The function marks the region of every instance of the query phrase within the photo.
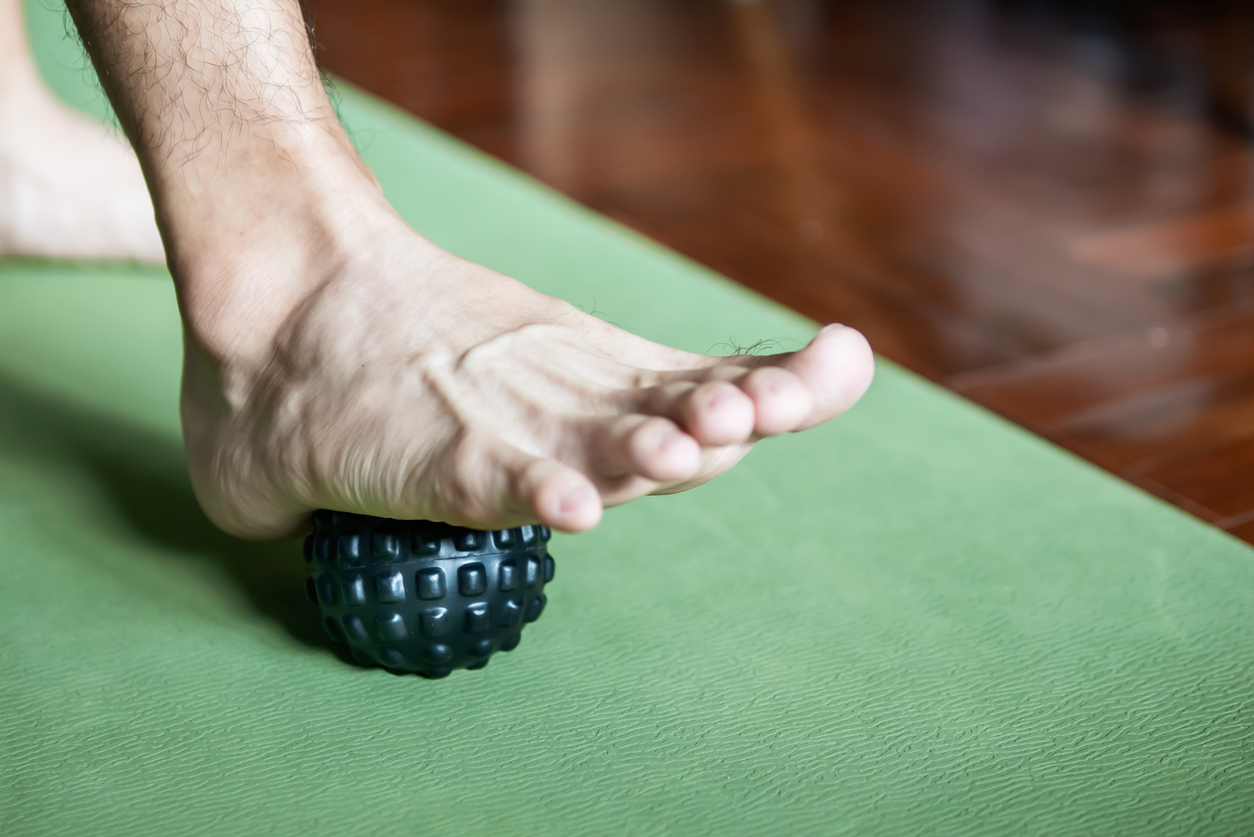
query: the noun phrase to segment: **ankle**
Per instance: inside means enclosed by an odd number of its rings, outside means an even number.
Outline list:
[[[267,363],[283,325],[337,268],[365,246],[376,228],[399,222],[373,177],[353,152],[332,145],[315,148],[303,143],[297,150],[253,156],[239,154],[213,178],[204,171],[205,161],[192,161],[187,177],[174,189],[164,188],[158,199],[158,214],[169,246],[170,258],[189,344],[211,361],[225,366],[257,366]]]

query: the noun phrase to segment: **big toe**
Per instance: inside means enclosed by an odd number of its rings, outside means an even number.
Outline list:
[[[858,401],[869,387],[874,375],[874,355],[866,338],[857,330],[838,324],[832,324],[823,328],[805,348],[788,358],[783,366],[801,380],[809,390],[812,402],[808,418],[799,425],[797,429],[806,429],[822,423],[846,411]]]

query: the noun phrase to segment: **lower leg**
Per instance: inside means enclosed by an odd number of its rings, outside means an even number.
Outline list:
[[[70,0],[70,8],[149,178],[168,248],[187,337],[181,413],[193,485],[210,518],[233,534],[262,537],[290,532],[318,507],[397,518],[427,518],[487,529],[538,521],[571,532],[595,526],[605,506],[693,487],[728,469],[761,437],[811,428],[850,407],[871,382],[872,356],[861,334],[839,326],[825,329],[801,352],[771,357],[718,358],[695,355],[649,343],[511,279],[442,251],[405,224],[385,199],[337,122],[317,75],[296,0],[173,0],[153,5],[124,0]]]

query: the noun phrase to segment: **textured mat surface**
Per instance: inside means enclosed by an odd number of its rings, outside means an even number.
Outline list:
[[[1254,828],[1254,556],[1249,549],[885,363],[864,404],[828,428],[765,444],[724,480],[680,497],[651,499],[612,512],[593,534],[553,539],[559,568],[545,616],[485,670],[431,682],[345,666],[326,645],[303,594],[297,544],[249,545],[218,534],[197,510],[182,465],[176,410],[180,330],[164,271],[0,260],[0,823],[5,834],[452,834],[1139,834],[1249,834]],[[647,336],[698,351],[770,337],[797,345],[812,326],[593,216],[389,108],[346,90],[343,113],[399,209],[433,239]],[[60,16],[34,3],[33,23],[52,82],[76,103],[91,101],[73,48],[60,41]]]

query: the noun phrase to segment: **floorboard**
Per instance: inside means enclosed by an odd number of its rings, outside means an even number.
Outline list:
[[[879,352],[1253,543],[1254,535],[1254,151],[1251,124],[1254,18],[1244,2],[930,0],[841,3],[813,0],[515,0],[307,0],[323,66],[540,178],[578,200],[819,321],[843,321],[864,330]]]

